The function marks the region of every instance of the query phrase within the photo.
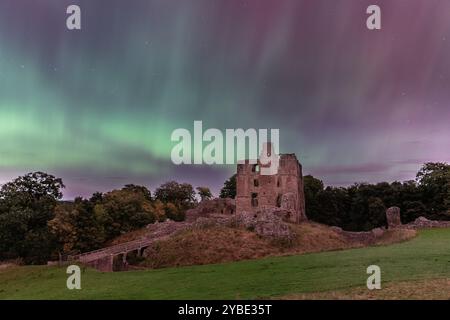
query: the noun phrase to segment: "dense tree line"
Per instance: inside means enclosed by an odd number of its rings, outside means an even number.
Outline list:
[[[312,220],[322,223],[339,226],[347,230],[368,230],[386,225],[385,210],[393,205],[401,208],[401,218],[403,223],[411,222],[420,216],[433,220],[450,220],[450,165],[443,163],[426,163],[417,174],[416,180],[410,181],[389,183],[385,182],[374,184],[359,183],[346,188],[342,187],[324,187],[322,181],[311,176],[304,176],[305,199],[307,216]]]
[[[359,183],[348,187],[325,187],[322,181],[310,175],[304,177],[304,187],[307,217],[311,220],[330,225],[339,226],[347,230],[357,231],[362,230],[368,230],[386,225],[385,210],[393,205],[401,208],[401,218],[403,223],[408,223],[421,216],[434,220],[450,220],[450,165],[443,163],[425,163],[417,174],[416,179],[412,181],[388,183],[384,182],[376,184]],[[225,182],[220,194],[221,197],[229,197],[234,198],[236,194],[236,174]]]
[[[110,240],[120,235],[143,227],[148,224],[169,219],[180,221],[184,219],[185,211],[196,205],[197,200],[194,188],[189,184],[172,181],[163,184],[152,194],[145,186],[127,185],[121,189],[103,193],[94,193],[90,199],[77,198],[73,201],[61,201],[64,185],[61,179],[42,172],[34,172],[18,178],[1,186],[0,191],[0,260],[21,258],[26,263],[44,263],[59,256],[93,250],[103,246]],[[304,176],[304,182],[307,216],[312,220],[326,224],[339,226],[347,230],[367,230],[385,225],[385,209],[391,206],[401,207],[402,222],[407,223],[421,216],[436,220],[450,220],[450,165],[443,163],[427,163],[422,167],[414,181],[371,184],[360,183],[347,187],[325,187],[322,181],[312,176]],[[236,174],[224,183],[220,196],[234,198],[236,194]],[[197,194],[203,200],[209,199],[213,196],[207,187],[197,187]]]
[[[177,221],[183,220],[185,211],[194,206],[197,200],[193,187],[189,184],[172,181],[166,183],[157,188],[153,196],[146,187],[134,185],[127,185],[119,190],[115,190],[105,193],[94,193],[90,199],[77,198],[73,201],[62,201],[63,180],[42,172],[35,172],[16,179],[3,185],[0,190],[0,260],[21,258],[26,263],[45,263],[50,259],[55,259],[64,255],[88,251],[100,248],[108,241],[120,235],[143,227],[148,224],[169,219]],[[199,195],[203,200],[211,197],[211,193],[207,187],[198,187]]]

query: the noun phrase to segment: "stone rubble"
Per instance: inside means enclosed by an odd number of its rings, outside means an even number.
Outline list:
[[[422,216],[418,218],[414,221],[407,224],[402,224],[400,216],[400,208],[396,207],[392,207],[386,210],[386,217],[388,224],[388,228],[403,228],[410,229],[433,228],[443,228],[450,227],[450,221],[444,221],[430,220]]]
[[[430,228],[445,228],[450,227],[450,221],[443,221],[429,220],[425,217],[421,216],[414,221],[405,225],[402,226],[405,228],[413,229]]]

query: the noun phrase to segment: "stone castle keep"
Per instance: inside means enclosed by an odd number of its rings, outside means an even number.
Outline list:
[[[272,208],[278,208],[288,212],[289,220],[294,223],[299,223],[307,219],[305,212],[305,201],[304,197],[302,167],[294,154],[280,154],[279,166],[277,174],[271,175],[260,175],[260,163],[255,164],[251,164],[247,161],[237,166],[236,189],[236,213],[252,213],[256,214],[263,209]]]

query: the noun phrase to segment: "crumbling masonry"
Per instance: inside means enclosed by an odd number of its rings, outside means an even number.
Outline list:
[[[307,219],[305,212],[305,201],[304,197],[302,167],[294,154],[280,154],[279,166],[277,174],[271,175],[260,175],[260,163],[252,164],[247,161],[237,166],[236,192],[236,214],[256,214],[264,209],[273,208],[277,208],[288,212],[288,220],[294,223],[299,223]]]

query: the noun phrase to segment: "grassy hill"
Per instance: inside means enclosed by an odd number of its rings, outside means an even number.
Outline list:
[[[450,229],[421,230],[418,236],[410,241],[393,245],[280,257],[275,257],[221,264],[114,273],[103,273],[90,269],[84,269],[82,276],[82,290],[67,290],[66,285],[66,277],[65,268],[37,266],[13,267],[0,270],[0,299],[216,299],[265,298],[286,296],[297,297],[302,294],[341,290],[350,290],[363,287],[367,280],[366,268],[373,263],[381,267],[383,285],[392,286],[392,282],[404,281],[408,282],[427,279],[440,279],[435,283],[442,283],[443,287],[437,290],[441,292],[447,290],[450,299],[450,288],[444,285],[450,277]]]
[[[253,231],[240,227],[213,224],[209,224],[189,228],[176,233],[169,237],[155,242],[146,249],[145,259],[135,257],[132,253],[128,255],[128,260],[133,266],[133,270],[142,269],[152,269],[195,265],[216,264],[252,259],[258,259],[271,256],[295,255],[307,253],[365,247],[369,244],[364,242],[365,236],[357,235],[353,238],[349,238],[326,225],[310,222],[300,224],[289,224],[291,235],[290,241],[277,240],[260,237]],[[375,244],[390,244],[408,240],[416,236],[416,230],[401,229],[401,230],[389,230],[375,240]],[[139,238],[147,232],[138,230],[136,233],[126,234],[115,239],[115,243],[121,243],[124,235],[127,239]]]

